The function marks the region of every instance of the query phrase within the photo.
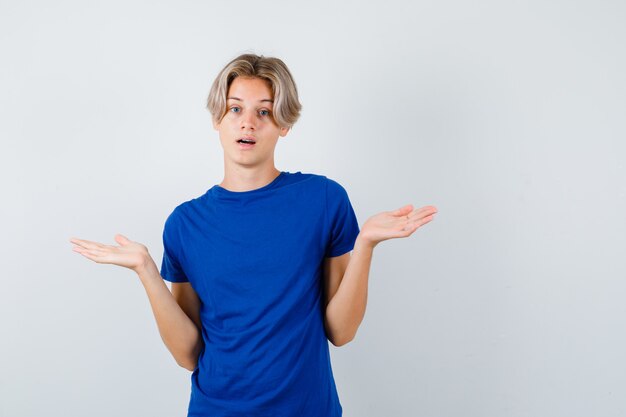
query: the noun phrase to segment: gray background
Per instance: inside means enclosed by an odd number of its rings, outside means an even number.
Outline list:
[[[625,219],[625,7],[622,1],[334,2],[68,2],[0,2],[0,81],[3,274],[0,295],[0,416],[184,416],[188,402],[190,373],[177,366],[161,340],[143,287],[130,269],[94,263],[71,251],[70,236],[112,244],[115,232],[146,244],[159,265],[162,254],[161,232],[166,216],[181,202],[200,195],[223,178],[222,151],[204,104],[211,83],[223,65],[240,53],[251,52],[283,58],[295,76],[304,106],[301,120],[277,146],[276,165],[281,170],[321,173],[338,181],[347,189],[361,225],[371,215],[407,204],[437,206],[439,215],[409,238],[385,241],[375,249],[366,316],[353,342],[330,351],[344,416],[626,416]]]

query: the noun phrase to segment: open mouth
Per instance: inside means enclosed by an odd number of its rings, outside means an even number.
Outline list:
[[[239,148],[243,150],[250,149],[254,147],[256,142],[254,138],[248,137],[249,138],[245,137],[238,140],[237,141],[238,145],[239,143]]]
[[[256,142],[252,140],[244,139],[239,139],[237,142],[241,144],[255,144]]]

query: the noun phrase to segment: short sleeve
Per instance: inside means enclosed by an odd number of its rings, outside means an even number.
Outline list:
[[[180,240],[180,234],[178,218],[176,210],[167,217],[164,227],[163,234],[163,245],[164,249],[160,273],[164,280],[178,283],[189,282],[187,277],[182,268],[178,255],[181,251]]]
[[[334,257],[342,255],[352,250],[360,230],[356,216],[346,191],[340,184],[331,179],[327,179],[326,190],[327,221],[330,234],[329,241],[326,250],[325,257]]]

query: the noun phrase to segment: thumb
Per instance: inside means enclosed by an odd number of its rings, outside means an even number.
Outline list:
[[[116,242],[123,246],[129,244],[131,241],[126,237],[125,236],[120,234],[116,234],[114,238]]]
[[[405,215],[409,213],[413,210],[413,206],[412,204],[408,204],[392,212],[393,215],[398,216]]]

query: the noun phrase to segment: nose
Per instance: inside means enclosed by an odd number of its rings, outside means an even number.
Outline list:
[[[254,130],[256,126],[255,123],[255,116],[256,116],[253,111],[249,111],[249,112],[244,113],[241,118],[241,126],[242,130],[246,130],[250,129]]]

